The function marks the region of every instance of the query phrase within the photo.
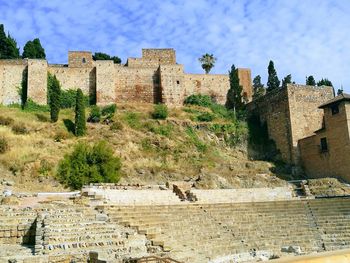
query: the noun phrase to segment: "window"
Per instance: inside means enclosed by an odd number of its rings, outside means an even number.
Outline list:
[[[339,113],[339,109],[338,105],[334,105],[332,106],[331,107],[332,115],[334,115]]]
[[[82,58],[82,63],[86,63],[86,59],[84,58]]]
[[[328,150],[327,138],[325,137],[320,139],[320,144],[321,152],[327,152]]]
[[[176,82],[179,86],[180,82],[178,79]]]

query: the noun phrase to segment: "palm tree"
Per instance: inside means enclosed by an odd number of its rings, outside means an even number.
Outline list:
[[[213,68],[215,63],[217,59],[211,54],[206,53],[206,54],[202,56],[199,60],[202,65],[202,67],[205,71],[206,74],[208,74],[212,68]]]

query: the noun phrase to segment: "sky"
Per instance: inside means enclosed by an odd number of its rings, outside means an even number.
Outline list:
[[[184,64],[186,73],[202,73],[203,69],[197,59],[207,52],[218,58],[212,73],[227,73],[233,63],[236,67],[251,68],[253,77],[260,74],[265,85],[267,80],[267,68],[269,61],[273,60],[280,80],[289,73],[296,83],[305,84],[305,77],[312,74],[316,80],[327,78],[332,81],[336,89],[343,87],[345,92],[350,92],[350,0],[176,0],[170,1],[162,0],[13,0],[0,0],[0,23],[4,24],[5,28],[17,41],[21,49],[29,39],[39,38],[45,50],[49,63],[67,63],[68,50],[83,50],[106,53],[119,56],[124,64],[128,57],[141,57],[141,48],[175,48],[177,56],[177,63]]]

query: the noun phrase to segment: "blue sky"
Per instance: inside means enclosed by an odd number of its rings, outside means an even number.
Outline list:
[[[306,75],[313,75],[317,81],[323,77],[329,78],[337,89],[342,85],[345,91],[350,93],[350,0],[237,0],[186,0],[171,1],[163,0],[119,0],[73,0],[0,0],[0,20],[22,48],[28,40],[39,37],[46,52],[49,63],[67,63],[67,50],[80,50],[99,51],[119,56],[124,63],[128,57],[141,57],[141,49],[149,47],[158,48],[171,47],[177,49],[177,62],[184,65],[187,73],[198,73],[203,72],[197,59],[204,53],[213,53],[217,61],[212,73],[226,73],[232,65],[251,68],[253,76],[260,74],[266,84],[267,66],[270,59],[274,61],[277,72],[280,79],[288,74],[292,74],[293,80],[304,85]]]

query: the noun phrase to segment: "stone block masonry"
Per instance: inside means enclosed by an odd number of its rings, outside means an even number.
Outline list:
[[[56,64],[48,64],[46,60],[27,59],[19,60],[0,60],[0,103],[7,105],[20,102],[19,90],[22,82],[25,70],[27,69],[28,97],[39,104],[47,104],[47,71],[57,76],[64,90],[80,88],[86,95],[96,95],[96,102],[101,105],[113,103],[127,102],[136,103],[163,103],[174,106],[181,106],[186,97],[193,94],[204,94],[209,95],[219,103],[224,104],[229,86],[229,80],[228,75],[200,74],[188,74],[184,72],[184,66],[176,63],[176,54],[174,49],[142,49],[142,58],[129,58],[125,65],[115,64],[111,61],[93,61],[91,52],[83,51],[69,51],[68,56],[68,65]],[[251,78],[249,69],[238,69],[241,84],[244,88],[242,93],[250,102],[252,94]]]

